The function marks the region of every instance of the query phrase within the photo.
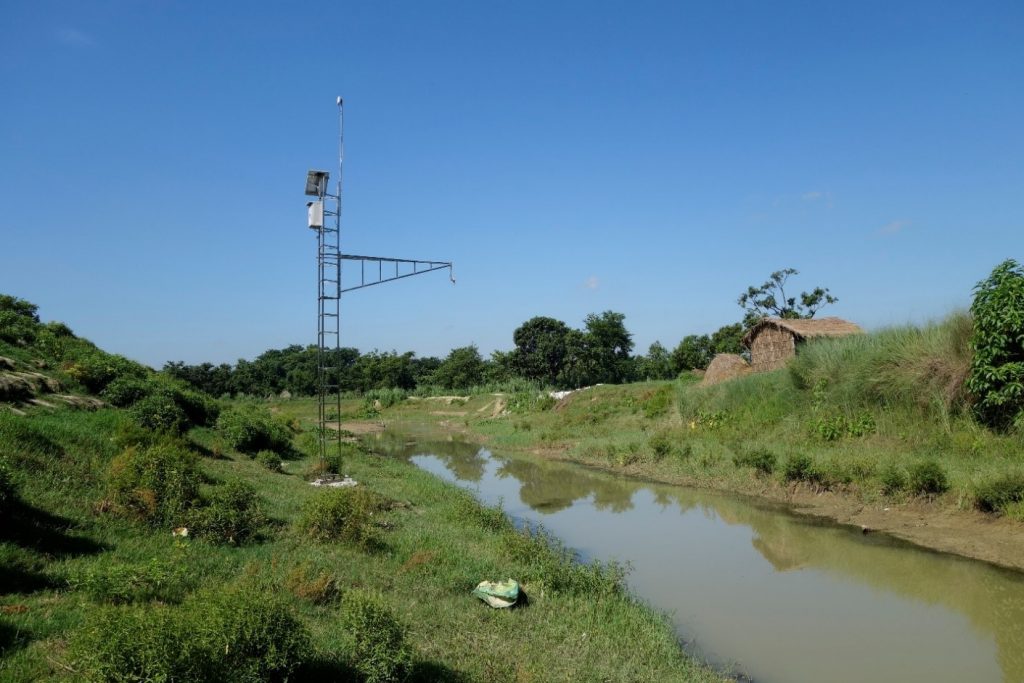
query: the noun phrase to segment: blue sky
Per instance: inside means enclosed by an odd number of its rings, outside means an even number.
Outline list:
[[[534,315],[550,315],[578,327],[588,312],[621,311],[641,352],[656,338],[671,348],[686,334],[710,332],[741,317],[736,296],[780,267],[797,267],[796,289],[828,286],[840,303],[824,310],[871,327],[933,319],[969,304],[971,287],[1006,257],[1024,260],[1024,8],[1021,2],[337,2],[304,9],[296,3],[194,3],[163,1],[6,2],[0,16],[0,290],[38,303],[44,319],[59,319],[102,346],[158,367],[168,360],[228,362],[315,337],[315,237],[305,226],[305,170],[336,166],[336,95],[346,99],[344,252],[455,261],[457,286],[437,273],[352,293],[343,299],[343,345],[437,355],[473,342],[484,352],[511,348],[513,328]]]

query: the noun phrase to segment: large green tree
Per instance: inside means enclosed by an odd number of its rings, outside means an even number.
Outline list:
[[[537,316],[525,322],[513,332],[513,340],[516,348],[511,352],[510,365],[519,376],[551,385],[556,383],[566,357],[566,338],[571,329],[563,322],[549,317]]]
[[[809,292],[805,291],[796,296],[789,296],[786,291],[788,279],[794,275],[798,275],[798,271],[791,267],[772,273],[767,280],[759,287],[750,286],[738,299],[737,303],[745,310],[744,325],[750,327],[763,317],[772,316],[788,319],[811,318],[825,305],[835,303],[839,300],[831,295],[828,288],[817,287]]]
[[[706,335],[688,335],[682,339],[672,352],[671,357],[672,368],[675,374],[695,369],[706,369],[714,354],[710,337]]]
[[[485,363],[475,345],[453,349],[431,376],[432,383],[450,390],[465,390],[484,383]]]

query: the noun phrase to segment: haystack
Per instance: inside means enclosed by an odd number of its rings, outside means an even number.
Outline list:
[[[747,361],[737,354],[722,354],[716,355],[707,368],[700,386],[709,386],[748,374],[753,371]]]
[[[767,317],[762,319],[747,332],[743,339],[744,346],[750,350],[751,366],[755,372],[763,372],[783,367],[789,359],[795,356],[797,345],[810,338],[825,337],[840,337],[864,332],[861,328],[854,323],[835,317],[816,319],[784,319]]]

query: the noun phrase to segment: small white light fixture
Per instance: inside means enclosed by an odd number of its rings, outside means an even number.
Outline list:
[[[310,170],[307,174],[305,193],[308,196],[323,197],[326,193],[329,173],[325,171]]]

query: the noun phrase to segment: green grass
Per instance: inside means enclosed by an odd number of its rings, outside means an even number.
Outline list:
[[[257,665],[221,661],[205,635],[189,635],[222,593],[255,585],[282,602],[274,623],[299,623],[309,636],[309,653],[302,655],[298,674],[309,678],[387,680],[390,672],[410,671],[410,680],[497,681],[598,680],[702,681],[719,677],[683,655],[668,619],[630,598],[618,567],[576,564],[565,550],[545,536],[518,532],[499,511],[482,507],[466,493],[410,465],[351,450],[344,467],[373,497],[372,504],[358,504],[359,523],[372,528],[376,542],[370,548],[346,535],[306,534],[301,519],[330,493],[308,486],[304,476],[315,464],[309,456],[285,462],[282,474],[245,455],[226,449],[211,429],[196,429],[177,445],[209,454],[199,459],[204,499],[214,490],[238,491],[210,524],[233,530],[236,498],[254,490],[267,521],[256,536],[235,544],[172,535],[170,526],[152,526],[110,508],[106,472],[135,432],[125,412],[109,409],[95,412],[33,410],[24,418],[0,410],[0,459],[7,463],[18,499],[0,534],[0,680],[82,680],[103,670],[102,662],[82,652],[112,652],[115,669],[132,666],[121,658],[132,641],[144,642],[145,666],[178,670],[257,671]],[[478,581],[510,577],[520,579],[530,604],[511,610],[493,611],[469,594]],[[309,401],[275,405],[275,412],[291,418],[308,415]],[[387,660],[386,650],[400,638],[409,659]],[[236,623],[242,613],[215,611],[214,623]],[[353,624],[365,624],[371,635],[359,634]],[[182,651],[166,649],[167,639],[180,644]],[[234,489],[216,489],[225,482],[240,482]],[[115,629],[108,639],[96,635],[102,629]]]
[[[814,490],[827,489],[866,501],[924,499],[940,507],[980,510],[1019,518],[1022,505],[1015,488],[1002,480],[1005,473],[1019,471],[1024,434],[993,432],[977,424],[970,415],[970,398],[962,386],[969,366],[971,321],[966,314],[956,313],[941,322],[918,327],[904,326],[863,335],[807,343],[787,369],[752,375],[706,388],[687,380],[597,387],[580,392],[554,408],[529,408],[496,419],[479,410],[489,397],[474,397],[462,409],[466,416],[449,418],[500,447],[526,449],[549,448],[569,458],[592,465],[673,482],[712,486],[757,494],[781,493],[792,481]],[[384,413],[384,420],[425,421],[424,406],[406,403]],[[773,465],[754,456],[768,453],[776,457]]]

